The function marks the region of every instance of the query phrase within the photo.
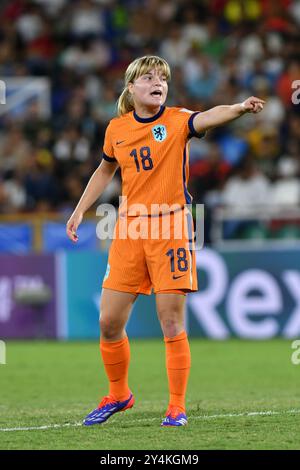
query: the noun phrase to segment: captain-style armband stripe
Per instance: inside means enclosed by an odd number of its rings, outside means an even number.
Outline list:
[[[107,155],[103,152],[102,157],[105,161],[112,163],[117,161],[116,158],[112,157],[111,157]]]
[[[188,121],[188,125],[190,132],[189,137],[196,137],[201,138],[205,136],[205,132],[199,133],[195,130],[193,122],[194,118],[201,112],[194,112],[190,117]]]

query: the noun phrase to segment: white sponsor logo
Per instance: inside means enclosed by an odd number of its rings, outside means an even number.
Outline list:
[[[268,339],[280,334],[287,338],[294,338],[300,335],[300,272],[296,270],[284,270],[277,278],[271,273],[264,269],[246,269],[239,273],[230,281],[226,264],[221,255],[210,249],[206,248],[196,254],[197,268],[205,271],[208,279],[207,287],[189,295],[187,300],[193,314],[206,335],[218,339],[225,339],[234,334],[239,337],[253,339]],[[283,293],[279,281],[280,280],[293,301],[292,310],[284,326],[280,326],[279,318],[284,309],[283,300]],[[226,322],[219,313],[220,304],[225,303],[225,312]],[[299,352],[294,352],[295,359]]]

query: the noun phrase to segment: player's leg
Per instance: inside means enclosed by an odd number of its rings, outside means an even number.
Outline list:
[[[195,274],[195,258],[194,253],[190,251],[189,241],[190,237],[189,231],[185,229],[187,219],[185,211],[177,212],[166,219],[162,218],[159,230],[159,236],[157,240],[151,239],[144,244],[147,256],[147,263],[156,298],[157,311],[165,341],[166,353],[166,362],[169,387],[169,407],[163,425],[170,425],[179,426],[187,423],[185,412],[185,397],[191,362],[189,345],[184,326],[184,315],[185,293],[196,290],[197,286],[197,280]]]
[[[107,288],[103,288],[102,290],[100,306],[100,339],[106,342],[112,342],[124,339],[126,335],[125,327],[129,317],[132,306],[137,297],[137,294],[127,292],[123,292]]]
[[[164,336],[166,352],[166,362],[169,390],[169,404],[165,419],[162,424],[168,426],[179,426],[187,423],[187,418],[185,412],[185,402],[186,392],[191,363],[191,358],[189,344],[186,332],[184,326],[184,316],[185,296],[184,294],[160,292],[156,294],[156,303],[158,316]]]
[[[158,318],[163,332],[164,336],[169,338],[174,337],[181,333],[185,329],[184,324],[184,317],[185,295],[176,293],[172,293],[170,289],[167,293],[165,291],[157,292],[156,295],[156,305]]]
[[[134,240],[129,237],[123,239],[115,238],[112,243],[110,250],[107,268],[107,272],[104,278],[101,300],[100,311],[100,348],[106,372],[109,379],[109,394],[118,400],[124,400],[128,395],[129,391],[127,381],[130,352],[129,351],[129,344],[125,329],[130,313],[132,305],[139,293],[151,293],[151,285],[144,256],[142,240],[138,239]]]
[[[130,358],[130,351],[128,338],[126,334],[125,327],[129,317],[132,305],[137,296],[135,294],[117,291],[103,288],[102,292],[100,310],[100,328],[101,332],[100,341],[100,350],[105,370],[109,384],[109,394],[103,398],[96,409],[91,412],[86,418],[84,422],[85,425],[100,424],[107,420],[111,415],[119,411],[124,411],[134,405],[134,399],[128,385],[128,373]]]
[[[103,288],[102,292],[100,308],[100,350],[107,377],[109,381],[109,395],[116,400],[123,401],[129,396],[130,392],[128,385],[128,373],[130,358],[130,352],[129,341],[125,329],[133,303],[137,296],[131,293],[121,292]]]
[[[131,239],[130,237],[118,238],[118,229],[116,229],[114,238],[110,250],[106,273],[103,281],[100,311],[100,328],[101,332],[100,343],[100,349],[109,384],[109,394],[100,403],[97,409],[88,415],[85,421],[87,425],[104,422],[113,414],[133,406],[134,399],[128,385],[128,372],[130,357],[129,343],[125,330],[125,326],[128,320],[131,308],[134,301],[139,293],[151,294],[151,284],[144,254],[142,239]]]

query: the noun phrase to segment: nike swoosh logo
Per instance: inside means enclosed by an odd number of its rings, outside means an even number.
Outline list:
[[[175,280],[180,278],[184,276],[184,273],[183,275],[177,276],[173,275],[173,279]]]
[[[120,141],[118,141],[117,140],[116,145],[118,145],[122,143],[126,141],[124,140]]]

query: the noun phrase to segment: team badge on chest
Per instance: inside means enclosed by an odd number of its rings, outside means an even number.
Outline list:
[[[152,128],[152,133],[154,138],[157,142],[161,142],[165,140],[167,136],[167,131],[165,126],[161,124],[158,124]]]

